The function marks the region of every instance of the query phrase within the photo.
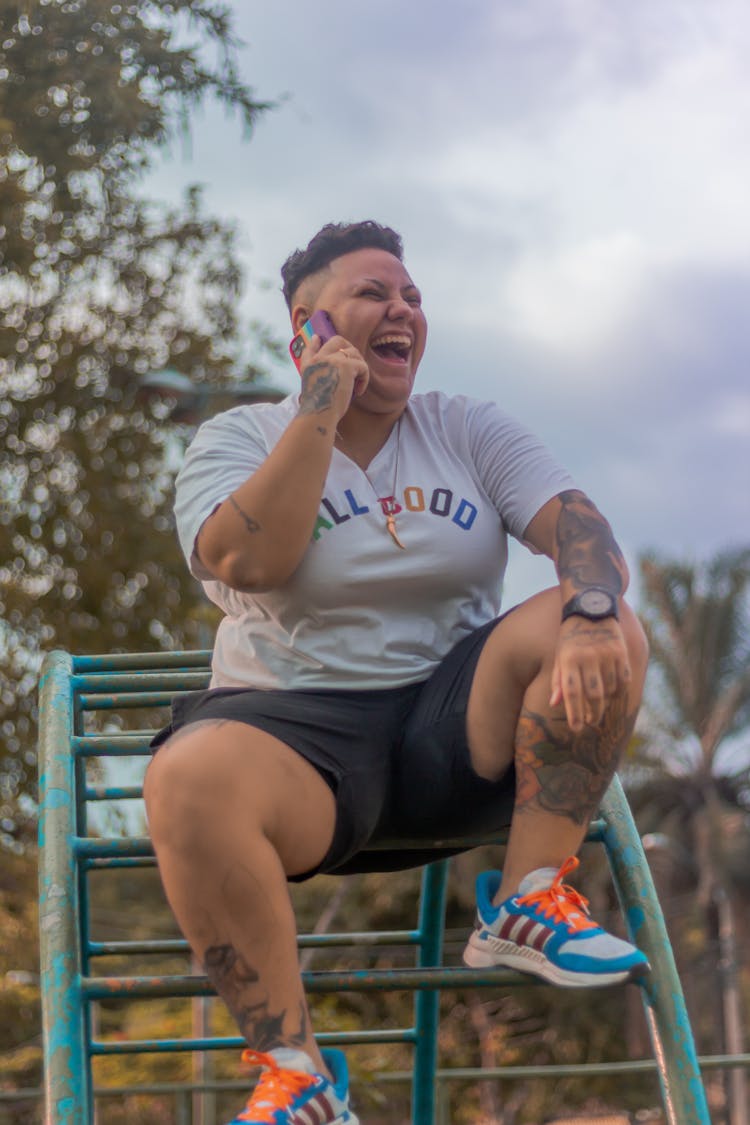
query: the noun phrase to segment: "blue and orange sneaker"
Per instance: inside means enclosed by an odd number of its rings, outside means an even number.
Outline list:
[[[492,901],[501,883],[500,871],[480,873],[476,885],[477,907],[476,925],[463,954],[464,963],[473,968],[503,966],[535,975],[557,985],[571,987],[596,987],[632,980],[650,971],[647,959],[636,947],[608,933],[589,918],[588,901],[562,879],[578,866],[578,860],[571,856],[559,869],[543,868],[533,871],[522,880],[517,894],[495,906]]]
[[[243,1062],[264,1068],[256,1086],[244,1109],[228,1125],[332,1125],[359,1125],[358,1120],[349,1107],[348,1082],[348,1070],[345,1056],[341,1051],[332,1049],[323,1050],[322,1055],[334,1081],[316,1072],[312,1059],[304,1052],[290,1048],[279,1048],[267,1054],[248,1049],[242,1053]]]

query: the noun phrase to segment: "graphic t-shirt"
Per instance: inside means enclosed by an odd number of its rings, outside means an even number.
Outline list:
[[[265,592],[239,592],[214,579],[194,554],[195,539],[204,520],[259,467],[298,411],[296,394],[279,403],[236,407],[203,424],[189,448],[176,483],[176,518],[181,544],[193,574],[200,579],[208,597],[224,612],[214,646],[212,685],[272,689],[345,689],[390,688],[426,679],[443,656],[468,633],[499,614],[509,534],[519,539],[547,500],[575,484],[540,441],[492,403],[434,392],[412,396],[403,416],[365,473],[340,450],[334,449],[313,537],[296,571],[282,586]],[[398,536],[406,549],[400,550],[387,532],[385,508],[394,507]]]

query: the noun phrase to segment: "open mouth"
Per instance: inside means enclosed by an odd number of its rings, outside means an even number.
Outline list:
[[[412,346],[411,337],[401,334],[390,334],[376,338],[370,345],[371,349],[381,358],[389,362],[405,364],[409,357]]]

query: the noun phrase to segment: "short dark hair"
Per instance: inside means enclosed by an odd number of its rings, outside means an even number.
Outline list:
[[[353,223],[330,223],[323,227],[311,240],[304,250],[296,250],[290,255],[281,268],[284,298],[290,310],[295,292],[307,277],[321,270],[342,255],[364,248],[383,249],[403,262],[403,246],[401,236],[394,230],[370,220]]]

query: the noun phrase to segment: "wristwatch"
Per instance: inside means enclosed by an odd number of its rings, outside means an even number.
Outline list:
[[[567,620],[570,616],[577,615],[592,621],[598,621],[610,617],[619,618],[618,602],[616,596],[607,590],[599,587],[590,587],[573,596],[564,606],[562,612],[562,621]]]

